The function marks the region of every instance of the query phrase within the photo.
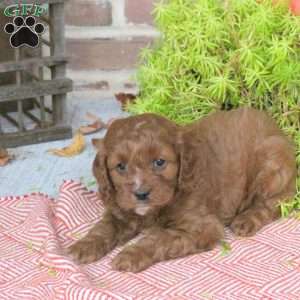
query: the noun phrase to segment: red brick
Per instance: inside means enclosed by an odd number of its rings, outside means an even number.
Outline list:
[[[70,59],[70,63],[69,67],[74,70],[116,70],[136,67],[140,50],[150,44],[152,40],[147,38],[133,38],[135,39],[125,41],[115,40],[92,40],[70,39],[67,40],[67,54]]]
[[[67,2],[65,13],[66,21],[66,25],[85,26],[106,26],[111,25],[112,21],[112,17],[111,6],[110,2],[104,0],[101,2],[97,2],[89,0],[73,0]]]
[[[153,17],[151,13],[153,11],[154,5],[155,0],[126,0],[125,12],[127,20],[129,23],[148,24],[152,25],[153,23]]]

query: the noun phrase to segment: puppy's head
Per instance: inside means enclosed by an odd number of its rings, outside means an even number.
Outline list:
[[[123,210],[133,212],[138,215],[145,215],[158,210],[163,207],[169,204],[173,201],[178,179],[178,175],[180,166],[177,143],[178,127],[170,121],[160,116],[152,114],[145,114],[118,120],[113,122],[103,140],[93,141],[98,149],[98,153],[93,164],[93,172],[98,181],[100,188],[100,193],[104,201],[108,204],[113,201]]]

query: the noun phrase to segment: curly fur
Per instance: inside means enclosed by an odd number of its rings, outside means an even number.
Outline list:
[[[99,192],[106,208],[105,214],[85,238],[70,247],[69,252],[78,262],[89,263],[101,258],[115,247],[123,244],[143,231],[145,236],[134,244],[126,247],[113,259],[112,265],[114,269],[122,271],[139,272],[160,261],[189,255],[213,248],[223,236],[224,226],[229,226],[237,236],[251,236],[265,225],[280,217],[278,203],[287,199],[295,194],[296,163],[293,145],[276,124],[266,113],[249,108],[242,108],[233,111],[214,113],[188,126],[179,126],[160,116],[152,114],[145,114],[118,120],[111,125],[104,139],[94,141],[98,149],[98,153],[93,164],[93,171],[100,187]],[[139,200],[134,193],[139,190],[149,191],[148,199]],[[153,160],[164,159],[166,163],[161,167],[153,166]],[[119,170],[117,166],[121,162],[126,166],[125,170]]]

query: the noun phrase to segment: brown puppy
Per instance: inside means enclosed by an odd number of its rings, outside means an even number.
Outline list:
[[[144,114],[115,121],[110,127],[104,139],[98,142],[99,151],[93,165],[93,172],[100,185],[100,193],[107,210],[98,224],[81,240],[69,248],[69,253],[80,263],[90,263],[103,257],[116,246],[127,242],[143,230],[147,229],[143,238],[134,244],[126,247],[114,258],[112,265],[114,269],[122,271],[139,272],[160,261],[184,256],[213,248],[223,236],[224,225],[229,225],[235,234],[242,236],[251,236],[264,226],[280,216],[278,203],[294,195],[295,189],[296,166],[293,146],[280,130],[272,119],[262,112],[247,107],[228,112],[217,112],[190,125],[181,127],[162,117],[152,114]]]

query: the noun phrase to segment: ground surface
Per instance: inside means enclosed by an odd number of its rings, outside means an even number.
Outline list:
[[[4,167],[0,167],[0,196],[21,195],[28,193],[37,192],[46,193],[53,197],[57,195],[60,186],[64,180],[69,179],[79,180],[92,189],[96,187],[94,179],[91,172],[91,164],[96,152],[90,142],[91,138],[102,137],[106,131],[87,136],[87,145],[85,151],[76,157],[70,158],[62,158],[46,153],[49,148],[60,148],[69,144],[70,140],[59,141],[15,148],[10,151],[17,158],[12,162]],[[89,123],[85,119],[86,112],[91,112],[102,118],[103,121],[107,121],[113,117],[119,117],[126,114],[121,111],[119,103],[113,99],[101,99],[100,95],[101,91],[89,92],[78,91],[70,94],[68,100],[68,116],[74,130],[80,125]]]

